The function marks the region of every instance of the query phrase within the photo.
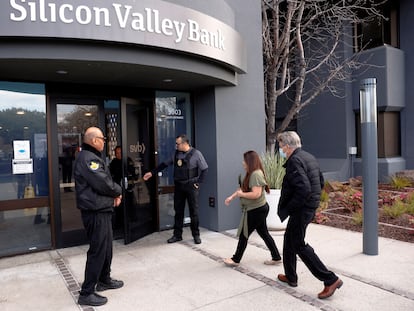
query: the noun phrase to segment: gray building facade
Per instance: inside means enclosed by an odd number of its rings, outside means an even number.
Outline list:
[[[374,43],[360,55],[360,62],[368,64],[359,70],[352,72],[352,82],[339,82],[338,85],[342,92],[341,96],[335,97],[327,92],[315,99],[314,103],[302,111],[297,120],[297,129],[302,138],[303,147],[317,156],[326,179],[344,181],[362,174],[362,170],[360,126],[360,103],[359,94],[361,81],[367,78],[375,78],[377,82],[376,87],[377,95],[378,165],[378,177],[380,182],[388,182],[390,177],[403,170],[410,170],[414,168],[413,156],[414,152],[411,142],[414,126],[410,121],[413,111],[411,100],[414,96],[413,89],[410,85],[414,74],[413,67],[414,55],[413,51],[410,26],[414,12],[414,4],[410,1],[389,1],[383,12],[387,18],[369,30],[375,29],[377,33],[368,32],[363,34]],[[355,52],[356,45],[351,42],[348,46],[343,48],[343,55],[349,55]]]
[[[265,149],[265,123],[261,34],[261,4],[260,0],[162,1],[84,1],[78,0],[56,1],[48,0],[28,1],[11,0],[0,2],[0,135],[1,167],[0,232],[3,237],[0,247],[0,257],[51,248],[58,248],[85,243],[85,237],[74,200],[71,166],[80,146],[84,129],[92,125],[101,126],[107,138],[106,156],[108,164],[114,157],[114,147],[122,146],[124,168],[122,184],[125,190],[123,210],[113,216],[120,221],[114,227],[116,237],[125,239],[126,244],[151,232],[169,229],[173,223],[172,200],[173,186],[171,169],[165,171],[148,184],[142,181],[142,175],[174,152],[175,136],[187,132],[193,145],[203,153],[209,165],[208,176],[200,194],[200,226],[218,231],[236,227],[239,221],[240,209],[226,207],[223,199],[237,187],[237,177],[242,171],[242,154],[250,148],[262,153]]]

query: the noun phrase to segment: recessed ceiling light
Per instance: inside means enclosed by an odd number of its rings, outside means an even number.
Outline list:
[[[88,117],[92,116],[92,113],[90,112],[86,112],[84,115]]]
[[[162,81],[166,83],[170,83],[174,80],[170,79],[166,78],[168,79],[163,79]]]
[[[64,75],[68,73],[68,71],[64,70],[57,70],[56,73],[59,74]]]

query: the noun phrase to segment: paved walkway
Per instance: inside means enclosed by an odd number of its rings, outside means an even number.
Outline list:
[[[276,280],[277,273],[283,273],[282,266],[267,266],[262,263],[271,256],[260,237],[253,233],[240,267],[234,268],[225,267],[222,261],[222,257],[230,257],[235,250],[237,242],[234,230],[219,233],[202,229],[202,244],[195,245],[187,228],[182,242],[171,244],[166,243],[172,232],[166,231],[152,234],[129,245],[123,245],[121,241],[114,241],[113,278],[122,279],[125,283],[124,288],[103,292],[110,299],[106,305],[99,307],[82,307],[76,304],[79,287],[83,277],[87,246],[75,247],[0,259],[0,311],[32,310],[123,310],[170,310],[230,311],[251,310],[376,310],[414,311],[414,244],[379,237],[379,256],[362,255],[362,234],[319,225],[311,224],[308,230],[307,240],[314,248],[326,265],[340,276],[345,285],[327,300],[318,300],[317,293],[323,289],[323,284],[313,277],[303,264],[298,261],[299,287],[292,288]],[[273,230],[272,234],[280,250],[282,249],[283,232]]]

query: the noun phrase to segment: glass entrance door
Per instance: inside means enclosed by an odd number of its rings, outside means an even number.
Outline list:
[[[158,164],[168,160],[172,157],[175,151],[175,140],[178,135],[185,134],[192,140],[192,108],[190,100],[190,94],[183,92],[172,92],[160,91],[156,93],[156,114],[157,144]],[[173,177],[174,170],[173,166],[170,166],[163,171],[158,173],[157,183],[159,211],[159,226],[161,230],[172,229],[174,224],[174,175]],[[185,211],[185,224],[189,223],[190,221],[188,208],[186,206]]]
[[[148,187],[142,177],[144,172],[150,170],[150,150],[154,150],[151,145],[152,130],[152,102],[147,103],[134,99],[126,98],[122,98],[121,103],[122,148],[123,174],[124,178],[123,182],[124,190],[123,210],[124,220],[124,236],[125,244],[131,243],[141,237],[154,232],[157,226],[157,214],[155,204],[151,197]]]
[[[56,209],[55,215],[57,232],[57,247],[65,247],[82,244],[86,243],[86,236],[82,222],[80,212],[76,205],[75,186],[75,182],[73,176],[73,169],[74,161],[82,143],[83,138],[83,134],[88,127],[93,126],[98,126],[103,123],[102,118],[99,113],[102,102],[96,99],[74,98],[59,98],[51,97],[51,109],[56,109],[56,129],[51,136],[56,143],[52,144],[54,157],[54,171],[53,175],[54,181],[53,185],[55,194],[54,197]]]
[[[147,102],[126,98],[105,100],[101,98],[67,98],[51,97],[51,103],[52,115],[56,115],[56,130],[53,131],[52,138],[57,143],[52,145],[52,152],[54,156],[54,197],[56,209],[55,217],[57,229],[56,233],[57,247],[65,247],[83,244],[87,242],[79,210],[76,205],[75,186],[73,176],[73,166],[75,158],[83,139],[83,134],[89,126],[99,126],[108,138],[103,156],[110,167],[116,158],[116,149],[121,149],[120,160],[120,174],[115,174],[111,171],[113,178],[123,186],[123,202],[116,210],[113,216],[114,239],[124,238],[125,243],[130,243],[137,239],[155,231],[157,227],[157,215],[155,206],[145,183],[142,178],[142,171],[149,169],[150,163],[151,137],[153,137],[153,124],[152,99]]]

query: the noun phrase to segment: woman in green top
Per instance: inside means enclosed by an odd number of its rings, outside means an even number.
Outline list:
[[[281,262],[281,257],[274,241],[268,230],[266,222],[266,218],[269,212],[269,207],[266,200],[265,192],[270,193],[269,187],[268,187],[259,155],[254,151],[248,151],[244,153],[243,166],[246,172],[243,181],[240,180],[240,188],[225,200],[225,204],[229,205],[234,198],[239,197],[241,202],[242,216],[238,230],[239,239],[236,251],[232,258],[227,258],[223,260],[226,265],[231,266],[237,266],[240,262],[247,245],[248,238],[255,229],[259,235],[264,241],[271,253],[272,260],[267,260],[263,263],[270,265],[276,264]]]

